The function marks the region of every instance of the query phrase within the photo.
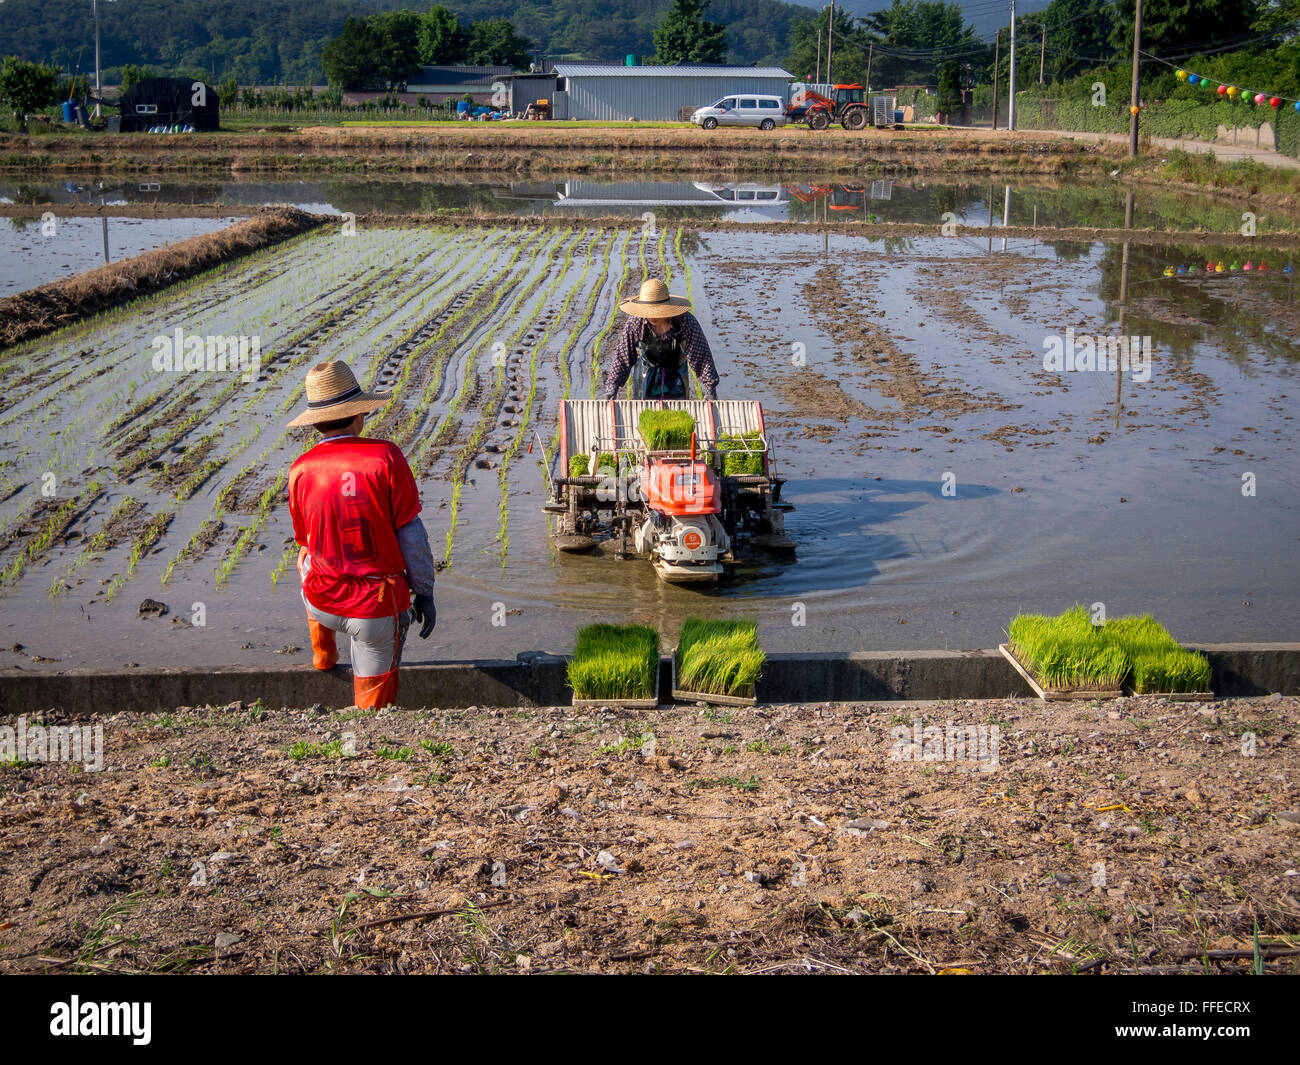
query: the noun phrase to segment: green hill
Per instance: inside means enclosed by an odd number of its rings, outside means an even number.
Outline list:
[[[226,0],[215,8],[195,0],[100,0],[101,62],[108,83],[123,64],[148,65],[158,72],[205,72],[214,83],[234,74],[241,83],[324,83],[320,48],[340,31],[348,16],[405,6],[421,10],[433,6],[381,0]],[[509,17],[520,34],[534,42],[538,58],[621,61],[626,54],[649,56],[654,50],[651,34],[672,0],[473,0],[444,3],[464,21]],[[45,0],[3,0],[0,53],[55,63],[71,70],[94,71],[94,33],[90,4]],[[777,0],[713,0],[705,16],[725,25],[732,63],[779,63],[786,56],[790,22],[811,9]]]

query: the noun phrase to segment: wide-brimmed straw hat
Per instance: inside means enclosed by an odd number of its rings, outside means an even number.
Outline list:
[[[648,279],[641,284],[638,297],[623,301],[618,307],[621,311],[638,317],[656,319],[674,317],[687,312],[690,307],[690,301],[684,297],[670,295],[667,287],[663,281],[656,279]]]
[[[337,360],[317,364],[309,370],[306,377],[307,408],[288,423],[291,428],[347,419],[378,409],[392,398],[391,394],[377,394],[363,391],[349,366]]]

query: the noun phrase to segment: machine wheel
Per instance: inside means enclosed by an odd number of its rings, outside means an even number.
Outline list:
[[[824,111],[814,113],[808,120],[809,128],[815,131],[822,131],[828,128],[829,124],[829,117]]]
[[[860,108],[847,111],[843,116],[842,123],[846,130],[857,131],[865,127],[866,123],[866,112]]]
[[[774,121],[771,119],[764,119],[760,124],[759,129],[765,131],[770,131],[774,129],[775,125]]]
[[[711,116],[703,119],[701,123],[702,127],[707,130],[711,130],[716,128],[718,124],[717,119]]]

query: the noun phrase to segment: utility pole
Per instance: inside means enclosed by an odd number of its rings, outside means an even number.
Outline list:
[[[815,81],[820,84],[821,82],[821,59],[822,31],[820,27],[817,28],[817,51],[816,72]]]
[[[92,9],[95,32],[95,76],[96,100],[94,113],[97,120],[101,117],[101,105],[102,93],[100,75],[100,30],[98,18],[97,0],[92,0]]]
[[[1130,158],[1135,158],[1138,154],[1140,78],[1140,53],[1143,7],[1142,0],[1135,0],[1135,17],[1132,65],[1130,149]]]
[[[1008,118],[1008,130],[1015,130],[1016,62],[1016,29],[1015,0],[1011,0],[1011,13],[1009,63]]]
[[[1040,49],[1040,68],[1039,83],[1041,86],[1044,82],[1045,56],[1045,43],[1046,27],[1044,23],[1041,30]]]
[[[827,82],[833,85],[834,81],[832,69],[833,31],[834,0],[831,0],[829,8],[827,32]]]
[[[866,91],[869,95],[871,86],[871,72],[874,46],[874,42],[869,42],[869,54],[866,78]]]
[[[998,128],[998,96],[999,74],[1000,48],[1000,31],[995,37],[995,58],[993,76],[993,106],[992,127],[994,131]]]

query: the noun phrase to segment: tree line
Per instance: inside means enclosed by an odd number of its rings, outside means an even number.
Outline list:
[[[439,5],[422,12],[403,8],[344,18],[336,32],[300,47],[314,53],[331,86],[331,98],[344,87],[396,88],[420,65],[498,65],[524,69],[537,58],[618,60],[621,48],[645,62],[780,62],[798,78],[871,83],[873,87],[918,84],[941,87],[946,105],[966,87],[1006,86],[1009,70],[1008,30],[989,41],[966,23],[959,4],[945,0],[893,0],[889,6],[859,19],[837,7],[813,11],[772,0],[674,0],[665,8],[665,0],[517,0],[509,19],[496,14],[474,19]],[[1173,79],[1175,65],[1187,66],[1214,79],[1295,97],[1300,94],[1300,0],[1145,0],[1143,48],[1152,57],[1143,64],[1144,92],[1163,96],[1191,93],[1190,87]],[[1132,0],[1052,0],[1046,9],[1017,19],[1017,84],[1021,90],[1075,95],[1097,78],[1120,89],[1132,51]],[[12,110],[36,110],[53,102],[59,79],[85,73],[84,47],[75,64],[51,55],[30,71],[14,56],[0,80],[0,96]],[[254,84],[237,62],[207,71],[199,64],[159,62],[158,70],[235,86]],[[599,53],[555,54],[556,41],[599,46]],[[239,26],[247,0],[226,0],[222,13]],[[173,37],[159,31],[158,55],[179,55]],[[322,17],[337,11],[336,0],[315,0]],[[106,81],[137,68],[134,60],[109,71]],[[6,45],[31,39],[20,22]],[[458,8],[486,11],[491,0],[471,0]],[[258,0],[273,19],[283,0]],[[241,97],[253,105],[267,96],[246,88]],[[828,28],[834,41],[832,68],[825,63]],[[552,20],[574,15],[562,33]],[[148,9],[156,0],[134,0],[132,8]],[[49,88],[44,104],[28,106]],[[43,11],[45,0],[28,0]]]

